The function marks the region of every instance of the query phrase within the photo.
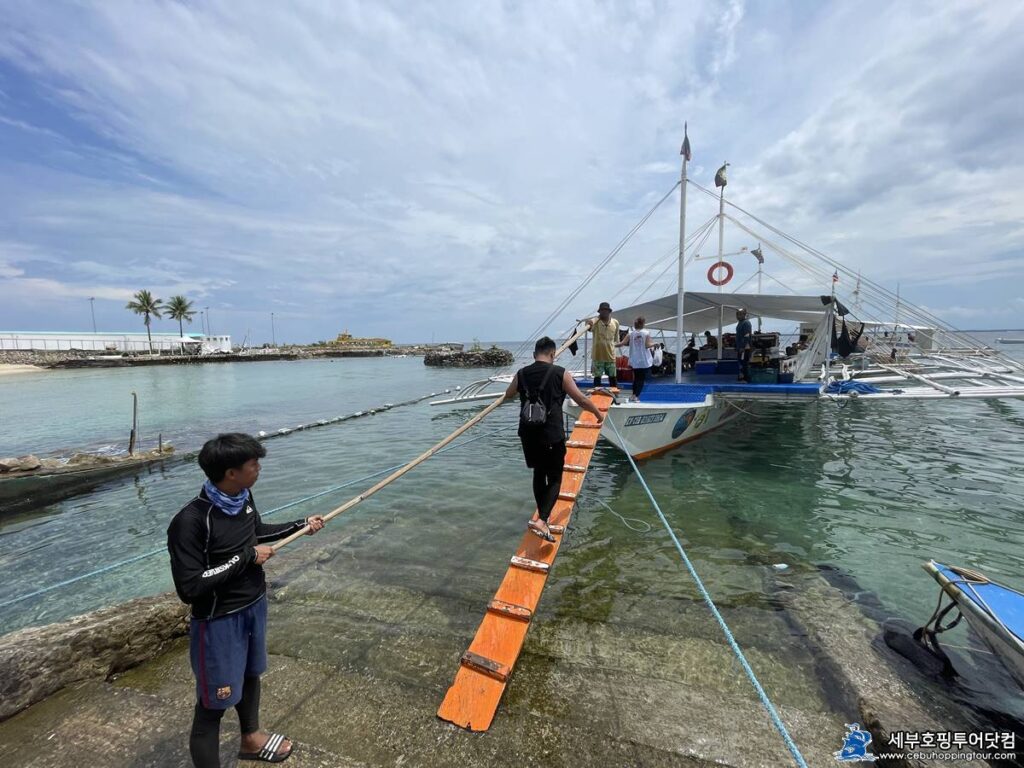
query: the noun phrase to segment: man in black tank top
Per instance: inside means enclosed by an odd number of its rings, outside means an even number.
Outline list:
[[[579,406],[595,415],[600,424],[603,420],[603,415],[590,399],[581,393],[570,374],[563,368],[554,365],[556,343],[546,335],[536,342],[533,363],[517,372],[506,392],[506,399],[519,394],[523,414],[520,419],[519,433],[527,466],[533,469],[533,488],[539,520],[530,522],[529,527],[533,532],[549,541],[553,541],[547,522],[559,494],[566,451],[562,406],[566,395],[570,396]],[[532,420],[526,420],[526,405],[540,403],[539,416]]]

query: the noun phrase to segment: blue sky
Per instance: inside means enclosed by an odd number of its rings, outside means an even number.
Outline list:
[[[1022,327],[1024,308],[1024,5],[1017,2],[953,3],[668,2],[664,3],[28,2],[4,0],[0,42],[0,330],[86,330],[91,295],[101,330],[142,327],[123,307],[133,290],[146,287],[162,298],[181,292],[212,312],[213,330],[268,341],[274,311],[279,342],[330,338],[343,329],[405,341],[522,338],[676,181],[683,120],[690,122],[693,177],[707,185],[724,159],[731,163],[729,193],[736,201],[840,260],[962,328]],[[633,300],[622,287],[674,247],[678,204],[666,204],[568,314],[581,317],[604,297]],[[825,288],[808,284],[769,252],[765,269],[796,290]],[[703,200],[690,210],[695,225],[714,212]],[[739,232],[728,234],[726,249],[752,244]],[[691,287],[703,287],[703,268],[688,271]],[[669,293],[671,275],[651,293]],[[754,267],[738,262],[739,281]]]

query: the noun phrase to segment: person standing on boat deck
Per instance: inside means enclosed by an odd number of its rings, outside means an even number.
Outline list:
[[[645,318],[641,316],[635,319],[634,326],[628,333],[625,339],[616,346],[628,346],[630,365],[633,371],[632,394],[629,401],[634,402],[638,400],[645,385],[647,377],[653,365],[653,356],[651,350],[655,345],[649,331],[645,330]]]
[[[749,367],[750,360],[752,353],[752,327],[750,322],[747,318],[747,311],[741,308],[736,311],[737,324],[735,334],[735,346],[737,359],[739,363],[739,372],[738,381],[750,382]]]
[[[593,368],[594,388],[599,387],[604,373],[608,374],[610,387],[617,387],[617,375],[615,355],[615,348],[619,342],[620,323],[611,316],[612,310],[608,302],[601,302],[598,311],[598,319],[590,322],[593,335]]]
[[[555,540],[549,529],[547,521],[554,506],[560,489],[566,450],[562,405],[567,394],[582,408],[595,415],[599,425],[604,417],[594,403],[580,391],[570,373],[563,368],[554,364],[556,345],[552,339],[544,336],[535,343],[534,363],[519,370],[505,392],[506,399],[520,394],[521,414],[518,432],[527,466],[533,470],[533,489],[539,520],[527,523],[530,530],[551,543]],[[527,404],[541,406],[540,418],[527,419]]]
[[[220,722],[227,707],[236,707],[242,737],[238,759],[281,762],[291,755],[293,744],[282,735],[261,731],[258,722],[261,687],[260,677],[267,668],[266,634],[267,602],[263,565],[275,552],[268,544],[306,528],[310,535],[325,525],[321,515],[282,524],[266,524],[261,519],[250,490],[257,480],[266,450],[252,435],[230,432],[205,442],[197,459],[208,479],[199,492],[171,521],[167,534],[173,580],[180,599],[191,606],[190,639],[191,664],[196,680],[196,703],[190,737],[190,752],[195,768],[220,768],[219,743]]]

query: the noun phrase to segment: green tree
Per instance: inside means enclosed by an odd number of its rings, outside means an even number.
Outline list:
[[[170,297],[165,307],[168,317],[179,322],[179,337],[183,337],[183,321],[191,323],[194,317],[195,313],[192,309],[192,302],[180,295]],[[184,353],[184,347],[182,342],[182,350]]]
[[[149,290],[142,289],[135,293],[132,300],[126,305],[126,309],[130,310],[136,314],[144,316],[144,322],[147,330],[151,355],[153,351],[151,333],[151,317],[162,318],[161,311],[165,308],[161,300],[153,297]]]

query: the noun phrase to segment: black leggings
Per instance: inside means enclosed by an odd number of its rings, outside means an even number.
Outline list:
[[[220,768],[219,749],[220,723],[225,711],[221,709],[207,709],[197,702],[190,737],[190,751],[195,768]],[[253,733],[259,730],[258,718],[261,687],[260,677],[245,677],[242,696],[235,708],[238,714],[241,734]]]
[[[633,368],[633,377],[632,392],[633,396],[639,398],[640,395],[646,383],[647,375],[650,369],[648,368]]]
[[[566,452],[565,442],[561,441],[553,444],[546,444],[541,441],[523,440],[523,447],[527,465],[533,469],[533,490],[539,518],[546,523],[559,495]]]

